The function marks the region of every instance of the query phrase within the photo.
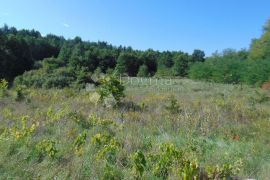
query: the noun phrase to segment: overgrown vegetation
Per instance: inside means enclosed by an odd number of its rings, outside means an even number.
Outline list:
[[[0,78],[4,78],[11,82],[17,75],[21,75],[15,79],[15,84],[30,87],[46,88],[83,87],[87,83],[93,83],[92,75],[96,73],[111,73],[114,71],[123,76],[127,76],[149,77],[149,76],[166,77],[189,77],[193,79],[212,81],[222,83],[241,83],[259,86],[265,82],[269,81],[270,75],[269,46],[269,22],[264,28],[264,33],[260,39],[252,41],[250,50],[244,50],[236,51],[232,49],[226,49],[221,53],[216,52],[212,56],[205,58],[204,52],[200,50],[195,50],[191,55],[180,51],[175,51],[171,52],[167,51],[162,52],[151,50],[142,51],[134,50],[129,47],[116,47],[103,42],[98,43],[82,41],[80,37],[68,40],[54,35],[49,35],[42,37],[38,31],[18,30],[13,27],[4,26],[0,31],[1,44],[0,45],[0,60],[2,68],[0,72]],[[25,56],[21,57],[22,53]]]
[[[266,24],[262,38],[253,41],[249,50],[236,51],[229,49],[206,58],[203,51],[195,50],[191,55],[180,51],[162,52],[152,50],[140,51],[127,47],[116,47],[103,42],[85,42],[79,37],[69,40],[53,35],[42,36],[38,31],[19,30],[5,26],[0,29],[0,142],[0,179],[145,179],[181,179],[185,180],[202,179],[238,179],[247,178],[270,179],[270,148],[269,137],[270,129],[269,92],[267,83],[270,79],[270,47],[269,38],[270,30],[270,21]],[[197,82],[183,78],[159,79],[163,77],[188,77],[209,82]],[[124,76],[138,76],[136,82]],[[153,76],[157,79],[155,84],[148,78]],[[262,90],[254,87],[264,84]],[[150,80],[150,84],[145,81]]]
[[[59,90],[31,89],[19,89],[25,97],[19,101],[15,101],[11,95],[0,100],[1,111],[0,116],[1,123],[0,128],[0,179],[13,178],[22,178],[26,179],[39,178],[51,179],[56,177],[62,179],[201,179],[217,179],[248,178],[267,179],[269,175],[269,156],[270,152],[268,138],[270,126],[269,121],[270,114],[268,92],[244,86],[194,82],[190,80],[174,80],[171,84],[172,92],[161,90],[159,85],[140,87],[134,84],[130,84],[126,87],[125,96],[117,107],[105,107],[101,104],[93,104],[91,98],[95,91],[77,91],[71,88]],[[130,100],[141,108],[129,108],[121,107]],[[110,76],[107,77],[105,89],[114,84]],[[5,90],[12,95],[15,89]]]

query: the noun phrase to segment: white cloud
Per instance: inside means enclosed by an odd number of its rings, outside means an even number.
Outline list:
[[[63,26],[67,28],[71,27],[70,26],[70,25],[66,23],[62,23]]]

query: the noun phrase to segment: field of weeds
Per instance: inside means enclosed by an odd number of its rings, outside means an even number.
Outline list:
[[[0,179],[186,179],[222,179],[245,178],[268,179],[270,175],[270,110],[269,91],[240,85],[231,85],[197,82],[186,79],[171,80],[161,79],[122,79],[126,87],[125,92],[126,96],[117,107],[105,107],[92,101],[94,90],[90,88],[86,90],[62,89],[9,89],[2,93],[0,105]]]

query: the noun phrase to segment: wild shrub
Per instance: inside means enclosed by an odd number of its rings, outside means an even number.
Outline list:
[[[106,145],[104,144],[108,144],[108,143],[111,139],[112,137],[109,135],[102,133],[98,133],[92,137],[91,142],[91,143],[97,147],[100,147]]]
[[[5,97],[7,95],[8,83],[5,79],[1,79],[0,82],[0,98]]]
[[[105,99],[111,96],[115,99],[118,104],[124,96],[125,98],[125,96],[124,92],[125,88],[121,83],[119,79],[114,75],[109,75],[99,80],[100,84],[100,85],[97,90],[97,92],[100,96],[100,101],[103,102],[104,102]]]
[[[232,164],[228,163],[226,163],[221,166],[210,166],[206,167],[207,177],[210,179],[231,179],[239,173],[240,169],[241,168],[243,164],[241,160],[238,160]]]
[[[89,129],[91,125],[92,124],[88,121],[87,120],[81,113],[74,111],[75,112],[70,112],[68,115],[69,118],[80,126],[85,129]]]
[[[97,155],[97,159],[102,159],[110,163],[114,163],[116,160],[116,155],[119,150],[120,146],[120,144],[115,138],[110,135],[103,133],[99,133],[92,137],[91,142],[97,149],[98,150]]]
[[[22,116],[20,122],[21,123],[18,123],[13,127],[9,129],[9,133],[18,140],[24,138],[31,136],[37,128],[39,124],[37,123],[33,123],[32,125],[28,126],[27,127],[27,122],[29,118],[28,116]]]
[[[200,175],[199,174],[200,169],[198,164],[197,161],[184,160],[181,164],[180,166],[182,167],[178,167],[178,175],[182,178],[180,179],[187,180],[191,180],[198,179]]]
[[[140,176],[141,178],[145,170],[146,166],[146,159],[142,151],[138,150],[140,151],[138,151],[131,156],[133,164],[133,167],[135,172],[135,176],[139,178]]]
[[[181,112],[181,110],[177,100],[174,96],[172,96],[169,98],[169,102],[165,107],[165,109],[171,113],[174,114]]]
[[[16,101],[20,101],[24,99],[25,98],[24,91],[25,88],[22,86],[18,86],[15,88],[15,92],[14,99]]]
[[[109,119],[103,119],[99,117],[95,114],[90,114],[87,120],[87,122],[92,126],[99,126],[106,127],[111,125],[116,126],[118,125],[113,121]]]
[[[105,164],[104,172],[101,178],[103,180],[118,180],[123,179],[123,173],[118,169],[119,168],[115,166],[108,163]]]
[[[255,96],[251,96],[250,99],[251,103],[253,104],[266,102],[270,100],[270,98],[267,94],[260,92],[256,90],[255,93],[256,93]]]
[[[106,160],[106,162],[113,164],[116,162],[117,152],[119,151],[120,147],[120,143],[114,138],[113,138],[108,142],[110,143],[106,144],[98,151],[97,158],[100,159]]]
[[[53,159],[56,157],[56,154],[58,151],[56,147],[56,142],[53,140],[43,140],[37,144],[36,147],[37,150],[40,156],[48,156]]]
[[[153,167],[152,172],[153,170],[154,175],[155,175],[164,179],[166,179],[167,178],[172,167],[175,162],[181,159],[183,154],[182,151],[177,148],[172,144],[168,143],[167,143],[160,145],[159,150],[160,150],[158,153],[150,155],[150,161],[152,161]]]
[[[81,156],[83,153],[83,145],[85,145],[87,136],[87,132],[85,130],[83,133],[79,134],[73,143],[73,145],[75,149],[75,154],[79,156]]]
[[[50,106],[47,111],[46,113],[46,117],[47,123],[52,123],[58,121],[66,115],[68,110],[66,109],[56,110],[52,108],[54,107]]]

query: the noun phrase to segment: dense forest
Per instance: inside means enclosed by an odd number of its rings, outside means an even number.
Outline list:
[[[84,84],[93,82],[91,75],[99,73],[109,73],[114,72],[122,75],[144,77],[188,77],[195,79],[225,83],[243,83],[253,85],[260,85],[270,79],[270,19],[264,27],[262,36],[258,39],[252,40],[250,49],[237,51],[232,49],[225,49],[222,53],[216,52],[209,57],[205,57],[205,53],[201,50],[196,49],[190,54],[180,51],[165,51],[161,52],[150,49],[143,51],[121,46],[117,47],[104,42],[95,42],[83,41],[79,36],[72,39],[65,39],[64,37],[51,34],[44,36],[39,32],[35,30],[18,30],[14,27],[9,27],[6,25],[0,29],[0,79],[5,79],[16,84],[35,87],[52,88],[60,88],[68,86],[80,86]]]

